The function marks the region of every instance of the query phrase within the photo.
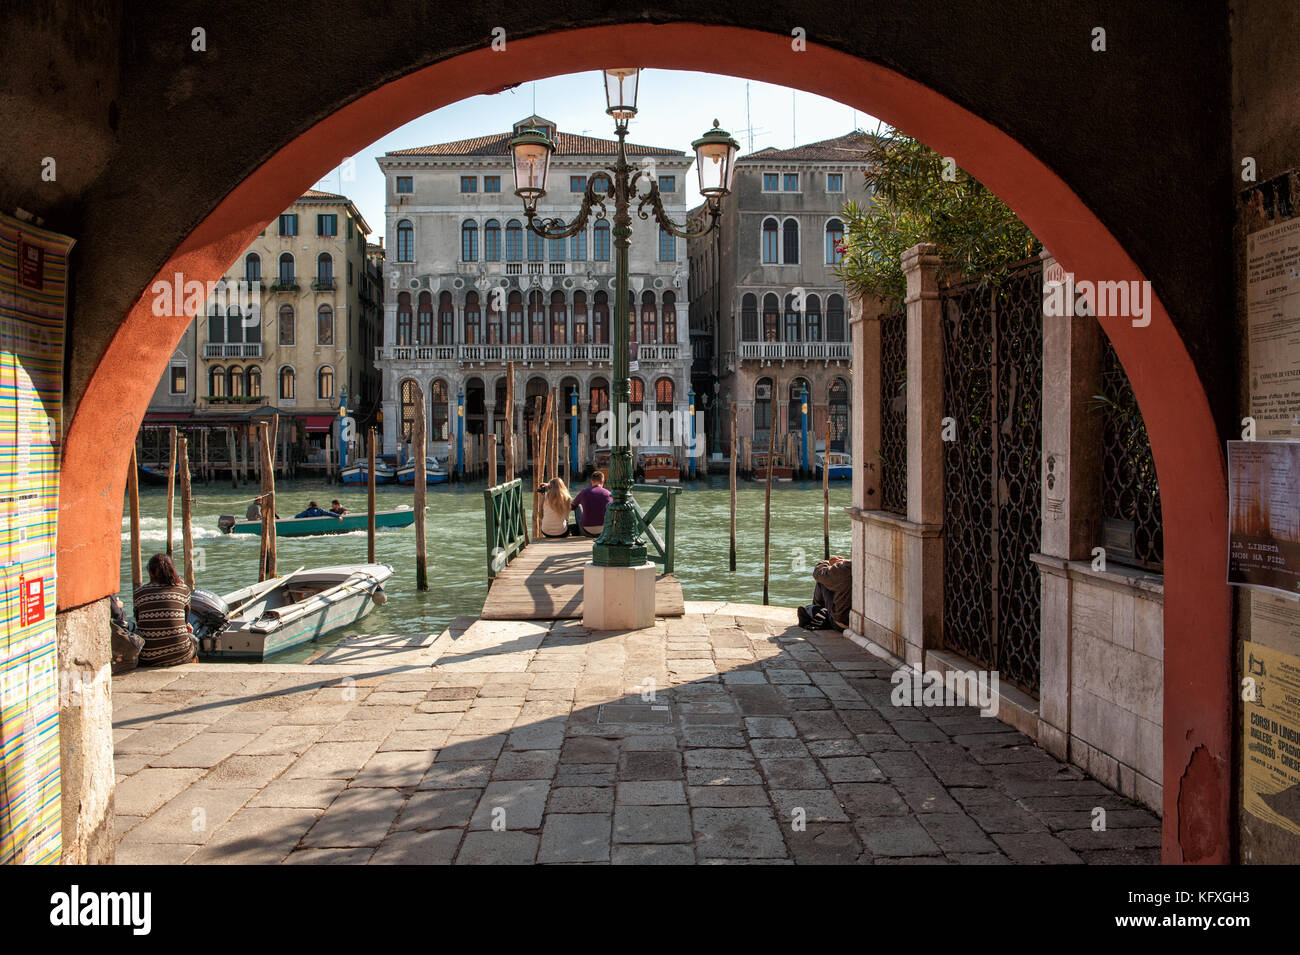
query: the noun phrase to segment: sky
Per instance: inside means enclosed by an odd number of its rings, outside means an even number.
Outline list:
[[[711,127],[715,118],[740,144],[741,154],[771,146],[779,148],[836,137],[858,128],[875,130],[878,120],[838,102],[789,88],[718,75],[682,71],[644,70],[639,81],[638,114],[630,123],[629,142],[691,151],[690,143]],[[391,132],[316,183],[315,188],[349,196],[373,230],[372,241],[384,230],[384,180],[374,159],[385,152],[509,131],[515,122],[534,113],[556,122],[558,130],[613,140],[613,120],[606,115],[601,73],[588,72],[550,78],[522,85],[512,91],[473,97],[427,114]],[[687,178],[687,208],[700,202],[697,178],[693,166]]]

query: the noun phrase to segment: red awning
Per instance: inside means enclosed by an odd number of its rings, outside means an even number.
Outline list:
[[[304,416],[305,429],[310,432],[326,432],[330,431],[336,418],[335,416],[325,415]]]

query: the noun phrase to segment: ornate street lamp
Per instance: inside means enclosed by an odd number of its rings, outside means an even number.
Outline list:
[[[544,239],[563,239],[586,228],[590,218],[608,219],[607,201],[612,200],[616,280],[613,356],[613,403],[615,434],[608,484],[613,499],[607,510],[603,532],[593,546],[593,563],[598,567],[641,567],[646,561],[646,546],[636,533],[633,509],[627,495],[632,475],[631,451],[628,443],[629,371],[628,311],[628,254],[632,231],[631,203],[637,202],[636,215],[643,220],[653,218],[660,228],[680,238],[691,239],[706,235],[718,226],[722,199],[730,192],[739,144],[715,122],[714,127],[693,143],[701,191],[707,202],[704,212],[696,221],[679,224],[671,220],[664,209],[656,180],[642,169],[628,165],[625,142],[629,120],[635,115],[640,68],[603,70],[608,112],[614,119],[618,145],[615,162],[589,175],[579,213],[566,225],[562,219],[537,217],[537,204],[545,194],[545,182],[554,145],[539,129],[525,130],[510,140],[517,195],[521,197],[529,229]],[[646,192],[638,194],[636,184],[644,177],[648,180]]]

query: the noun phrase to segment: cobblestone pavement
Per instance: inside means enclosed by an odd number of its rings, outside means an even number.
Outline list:
[[[1013,728],[966,707],[895,708],[890,702],[892,666],[833,633],[801,630],[791,610],[689,603],[686,617],[658,621],[652,629],[592,637],[577,621],[480,623],[447,631],[413,663],[410,654],[329,666],[201,665],[128,674],[115,683],[118,863],[794,863],[1157,863],[1159,819],[1040,749]],[[1091,828],[1096,806],[1106,810],[1104,832]]]

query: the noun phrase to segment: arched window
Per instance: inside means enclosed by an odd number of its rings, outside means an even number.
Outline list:
[[[333,288],[334,282],[333,257],[327,252],[321,252],[317,258],[317,268],[316,283],[317,287],[325,289]]]
[[[780,264],[779,229],[776,218],[768,218],[763,221],[762,228],[762,264]]]
[[[467,344],[478,344],[481,340],[479,297],[477,291],[469,291],[466,295],[464,310],[464,339]]]
[[[434,341],[433,310],[432,299],[430,291],[422,291],[419,295],[418,300],[416,332],[415,344],[423,346],[433,345]]]
[[[808,388],[809,400],[809,426],[812,427],[811,390],[806,379],[800,377],[792,380],[789,389],[787,411],[787,431],[798,432],[802,430],[802,411],[804,390]]]
[[[789,218],[784,221],[782,229],[783,235],[783,265],[798,264],[800,260],[800,243],[798,222],[794,218]]]
[[[531,229],[526,231],[527,249],[527,259],[531,262],[539,262],[543,260],[543,241],[539,235]]]
[[[516,290],[509,293],[507,305],[507,340],[509,344],[524,344],[524,314],[522,293]]]
[[[240,397],[244,395],[244,373],[242,368],[238,366],[231,366],[228,373],[229,385],[228,390],[228,394],[233,397]]]
[[[636,376],[632,376],[629,382],[630,388],[629,397],[630,411],[641,411],[645,400],[645,386],[643,380]]]
[[[566,239],[562,238],[554,239],[547,240],[547,256],[550,261],[556,262],[565,260],[566,246]],[[556,223],[556,228],[562,228],[565,224],[563,219],[558,219]]]
[[[430,404],[431,424],[429,439],[433,441],[444,441],[449,440],[449,430],[448,387],[446,382],[442,379],[435,379],[431,386],[431,400]]]
[[[607,344],[609,340],[609,317],[608,296],[606,292],[602,290],[596,292],[594,297],[592,338],[593,342],[600,344]]]
[[[563,344],[568,341],[567,326],[568,317],[567,306],[564,293],[559,290],[554,290],[551,295],[550,312],[551,342],[555,344]]]
[[[776,342],[780,340],[780,303],[775,293],[769,293],[764,296],[763,307],[763,342]]]
[[[587,235],[585,227],[571,237],[570,243],[571,255],[572,260],[577,261],[585,261],[587,258]]]
[[[600,415],[609,411],[610,403],[609,387],[606,379],[601,377],[591,379],[589,398],[589,433],[592,446],[602,443],[599,439]],[[611,443],[607,437],[603,444],[607,446]]]
[[[642,325],[642,333],[640,339],[642,343],[652,344],[658,341],[657,325],[658,321],[656,297],[653,291],[647,289],[642,295],[641,317]]]
[[[293,346],[296,340],[295,327],[295,314],[293,306],[289,304],[284,304],[279,308],[278,326],[278,341],[281,346]]]
[[[484,261],[491,262],[498,262],[501,258],[501,227],[498,220],[490,219],[485,223],[483,235],[484,253]]]
[[[610,261],[611,236],[610,225],[607,220],[597,220],[593,227],[593,260],[598,261]]]
[[[294,369],[290,366],[283,366],[279,372],[279,400],[294,400],[296,396],[295,385],[295,376]]]
[[[261,384],[261,372],[259,367],[255,366],[249,366],[246,372],[247,395],[254,397],[258,397],[262,395]]]
[[[674,432],[673,407],[675,391],[674,382],[669,377],[661,377],[655,383],[655,416],[656,444],[671,444],[675,441]]]
[[[541,291],[535,289],[529,293],[529,318],[530,322],[529,337],[529,342],[533,344],[542,344],[546,342],[546,319],[544,302]]]
[[[832,380],[828,389],[828,411],[831,428],[831,443],[830,450],[843,452],[848,450],[847,443],[849,424],[849,390],[845,378],[837,377]]]
[[[771,378],[762,378],[755,384],[754,403],[754,416],[753,439],[755,449],[766,448],[769,443],[769,436],[772,425],[772,397],[773,383]]]
[[[214,365],[209,370],[209,398],[225,397],[227,379],[224,366]]]
[[[522,226],[519,220],[512,219],[507,222],[505,239],[506,261],[511,262],[518,262],[523,260],[523,233]]]
[[[440,294],[439,305],[438,345],[451,345],[455,342],[454,327],[455,311],[451,293],[445,290]]]
[[[218,305],[212,304],[208,317],[208,342],[218,344],[225,342],[225,322]]]
[[[503,340],[502,321],[503,317],[501,312],[494,304],[496,297],[494,292],[489,292],[486,297],[485,314],[486,321],[485,340],[492,344],[500,344]]]
[[[410,292],[403,291],[398,294],[397,310],[396,345],[412,345],[412,306]]]
[[[256,253],[249,253],[245,259],[245,281],[249,283],[260,282],[262,277],[260,256]]]
[[[758,329],[758,308],[756,296],[752,293],[746,293],[742,299],[741,323],[742,341],[749,342],[756,342],[760,340]]]
[[[281,254],[279,261],[278,285],[282,286],[292,286],[295,282],[294,256],[290,253],[286,252]]]
[[[784,308],[785,314],[785,321],[784,342],[797,342],[801,340],[801,317],[797,309],[797,303],[793,294],[787,294],[785,298]]]
[[[478,258],[478,229],[476,221],[471,219],[463,222],[461,233],[461,253],[462,261],[469,262],[475,262]]]
[[[585,291],[579,290],[574,292],[573,315],[573,341],[579,344],[586,343],[588,339],[588,332],[587,323],[588,319],[587,308],[587,296]]]
[[[677,340],[677,312],[674,291],[664,291],[661,316],[662,341],[666,344],[675,344]]]
[[[411,221],[403,219],[397,224],[397,262],[414,262],[414,229]]]
[[[333,345],[334,333],[334,317],[332,307],[326,303],[319,307],[317,328],[318,336],[317,340],[319,345]]]
[[[809,294],[806,299],[805,307],[806,311],[806,339],[810,342],[820,342],[822,338],[822,323],[820,297],[814,294]]]
[[[416,383],[410,379],[404,379],[399,386],[400,414],[400,426],[401,440],[406,441],[411,439],[413,432],[413,423],[415,419],[415,405]]]
[[[826,318],[827,332],[827,341],[841,342],[846,340],[843,301],[842,295],[833,294],[828,297]]]
[[[318,370],[317,379],[317,398],[323,400],[334,398],[334,372],[331,366],[325,365]]]
[[[838,250],[843,243],[844,231],[842,220],[834,217],[827,222],[825,230],[825,264],[839,264],[843,258],[843,253]]]
[[[630,288],[628,291],[627,310],[628,332],[628,340],[635,343],[639,341],[638,332],[638,309],[635,297],[635,293]]]

